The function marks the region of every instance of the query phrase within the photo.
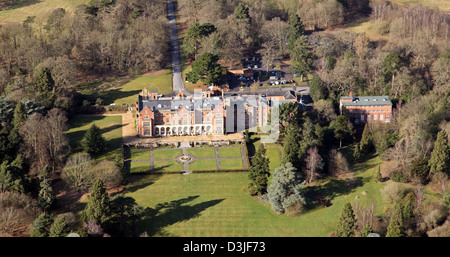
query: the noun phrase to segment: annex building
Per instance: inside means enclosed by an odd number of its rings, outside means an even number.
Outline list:
[[[350,117],[353,118],[355,123],[363,123],[369,121],[376,121],[388,123],[391,121],[392,113],[392,102],[388,96],[352,96],[352,92],[349,96],[340,98],[340,111],[344,107],[348,112]]]
[[[136,105],[137,117],[136,121],[137,135],[141,137],[161,137],[183,135],[223,135],[227,133],[241,132],[246,129],[260,127],[267,125],[269,120],[270,110],[274,107],[286,102],[298,102],[300,98],[294,91],[283,91],[260,94],[256,93],[242,94],[229,94],[225,95],[221,90],[216,87],[210,87],[203,91],[199,90],[192,95],[186,96],[180,91],[176,96],[170,97],[165,97],[159,94],[156,90],[151,91],[144,89],[139,95]]]

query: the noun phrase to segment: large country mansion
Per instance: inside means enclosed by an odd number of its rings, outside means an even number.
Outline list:
[[[246,129],[260,127],[268,124],[269,118],[271,108],[280,104],[288,102],[293,102],[298,103],[301,96],[292,91],[281,91],[269,93],[259,93],[242,95],[234,94],[225,95],[217,88],[208,88],[203,91],[196,91],[192,96],[186,96],[180,91],[175,97],[164,97],[154,90],[150,92],[144,89],[139,95],[136,108],[138,114],[136,124],[138,137],[160,137],[178,135],[221,135],[232,132],[241,132]]]

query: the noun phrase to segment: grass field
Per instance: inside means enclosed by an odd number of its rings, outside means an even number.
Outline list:
[[[269,162],[269,167],[272,171],[273,170],[277,168],[280,167],[281,163],[280,151],[278,147],[267,147],[266,150],[266,154],[269,159],[270,163]]]
[[[190,164],[189,165],[189,170],[193,171],[210,170],[217,170],[217,168],[216,159],[208,159],[204,160],[197,160]]]
[[[172,92],[172,76],[170,70],[166,69],[167,70],[160,70],[133,78],[109,78],[80,83],[79,83],[73,87],[85,95],[90,95],[94,98],[101,98],[107,106],[108,105],[114,103],[118,105],[125,103],[133,106],[137,100],[138,94],[145,88],[149,90],[158,90],[158,94],[168,94]]]
[[[183,171],[183,165],[175,161],[155,161],[154,163],[154,167],[156,171]]]
[[[219,160],[221,164],[220,168],[223,170],[236,169],[244,169],[244,165],[241,152],[241,146],[231,147],[218,148],[219,152],[219,159],[216,158],[216,151],[214,147],[190,148],[186,150],[188,154],[195,156],[196,160],[188,165],[189,171],[216,170],[218,169],[217,160]],[[148,150],[150,149],[140,150],[134,149],[130,151],[130,173],[143,172],[151,171],[151,151],[153,151],[154,171],[183,171],[184,169],[183,164],[177,162],[176,158],[184,153],[182,149],[168,148],[163,149],[158,149]]]
[[[36,16],[35,20],[35,24],[45,23],[48,17],[54,9],[59,8],[64,8],[66,12],[70,12],[74,11],[77,6],[83,4],[90,2],[90,0],[30,0],[26,1],[21,1],[24,3],[22,4],[0,12],[0,25],[9,22],[17,22],[21,23],[29,16]]]
[[[241,158],[237,158],[239,159],[220,159],[221,170],[222,169],[226,170],[229,169],[231,170],[236,169],[243,169],[243,162]]]
[[[182,150],[180,149],[163,149],[159,150],[154,150],[154,159],[157,160],[170,159],[174,159],[179,156],[182,155]]]
[[[241,152],[240,148],[236,147],[223,147],[218,149],[220,158],[227,157],[239,157],[241,156]]]
[[[395,3],[401,5],[405,5],[414,6],[419,4],[425,6],[433,7],[437,8],[442,11],[449,13],[450,11],[450,1],[446,0],[389,0],[393,3]]]
[[[146,172],[150,170],[150,162],[148,161],[141,161],[139,162],[131,162],[130,165],[130,173],[142,172]]]
[[[72,150],[71,154],[83,151],[81,144],[81,141],[85,134],[86,130],[90,128],[92,124],[97,125],[102,131],[105,138],[107,142],[107,148],[104,153],[103,153],[96,158],[101,159],[105,158],[112,159],[114,155],[121,152],[122,138],[122,116],[78,116],[69,120],[69,128],[66,132],[66,134],[69,139]]]
[[[215,150],[214,148],[191,148],[187,150],[187,153],[193,155],[198,158],[214,158],[216,157]]]
[[[288,217],[283,214],[275,214],[268,205],[251,197],[245,192],[249,182],[247,173],[216,173],[181,175],[159,175],[141,176],[126,187],[125,195],[133,197],[140,205],[154,209],[139,224],[139,233],[147,231],[150,236],[167,236],[198,237],[202,236],[235,237],[252,237],[271,236],[276,237],[309,236],[325,237],[335,230],[342,208],[346,202],[353,203],[357,202],[366,206],[374,200],[376,215],[381,215],[385,206],[381,200],[380,189],[386,184],[373,182],[373,177],[380,161],[376,156],[366,161],[362,167],[367,168],[359,172],[355,173],[354,182],[349,184],[346,180],[332,179],[323,181],[305,188],[305,193],[309,200],[316,194],[331,199],[331,207],[324,207],[310,200],[304,214],[299,217]]]
[[[355,19],[346,25],[345,28],[346,29],[353,32],[358,34],[363,33],[365,33],[369,39],[369,40],[374,41],[384,40],[388,41],[389,39],[389,34],[383,34],[379,32],[379,29],[377,29],[377,26],[383,26],[378,24],[379,22],[380,24],[383,22],[370,20],[368,17],[362,17]]]

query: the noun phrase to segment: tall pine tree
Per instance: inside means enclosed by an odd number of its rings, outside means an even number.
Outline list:
[[[39,175],[40,185],[40,189],[38,197],[38,204],[42,209],[46,211],[50,209],[52,206],[56,198],[52,188],[50,184],[50,173],[46,165],[41,171]]]
[[[298,15],[294,13],[290,13],[289,15],[288,22],[289,27],[288,30],[288,47],[290,51],[292,50],[295,44],[295,42],[298,38],[304,34],[304,26]]]
[[[438,132],[437,136],[432,153],[431,152],[431,157],[428,163],[430,170],[431,175],[437,174],[438,172],[442,172],[446,173],[450,176],[450,149],[448,141],[448,137],[447,133],[443,130]]]
[[[300,142],[300,137],[299,128],[295,125],[293,125],[288,127],[286,135],[284,139],[283,153],[283,158],[282,163],[287,164],[285,163],[290,163],[298,170],[300,166],[300,153],[301,155],[300,149],[301,151]]]
[[[53,91],[55,83],[52,77],[52,75],[50,69],[46,67],[45,67],[40,70],[35,79],[35,85],[38,92],[46,95],[51,92]]]
[[[301,81],[303,81],[303,75],[313,70],[313,66],[312,66],[314,58],[314,54],[305,36],[301,36],[295,40],[294,44],[291,49],[290,53],[291,61],[291,72],[296,74],[300,74],[301,78]]]
[[[394,211],[390,219],[389,225],[388,225],[386,237],[403,237],[404,235],[403,220],[402,209],[398,204],[394,207]]]
[[[106,141],[104,137],[102,135],[101,129],[94,124],[86,131],[86,132],[84,137],[81,143],[85,151],[90,154],[98,154],[105,150],[106,148]]]
[[[108,219],[110,212],[110,206],[109,197],[105,187],[102,181],[98,179],[93,185],[91,189],[88,203],[84,212],[86,222],[87,221],[94,220],[101,225],[105,223]]]
[[[354,236],[355,231],[356,227],[356,218],[354,212],[350,203],[346,203],[342,212],[339,219],[339,222],[336,229],[335,236],[338,237],[350,237]]]
[[[373,149],[372,137],[370,131],[368,124],[366,123],[363,131],[361,140],[359,145],[361,152],[361,153],[366,154],[370,153]]]
[[[251,181],[249,186],[249,190],[251,195],[262,195],[267,192],[268,180],[269,175],[270,177],[269,159],[266,155],[266,149],[262,143],[257,150],[251,161],[251,166],[249,170],[249,178]]]
[[[61,216],[56,217],[51,226],[49,230],[49,237],[62,237],[66,236],[67,233],[66,228],[67,230],[67,224],[64,216],[60,215]]]
[[[19,130],[21,127],[25,122],[27,118],[26,112],[24,104],[20,101],[17,102],[14,112],[13,121],[14,122],[12,122],[15,129]]]

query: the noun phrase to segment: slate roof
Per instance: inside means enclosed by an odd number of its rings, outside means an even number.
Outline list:
[[[392,103],[389,97],[390,96],[357,96],[353,97],[347,96],[346,97],[342,97],[339,99],[344,100],[352,99],[351,100],[353,101],[341,101],[342,105],[347,106],[364,106],[385,105],[392,105]]]

